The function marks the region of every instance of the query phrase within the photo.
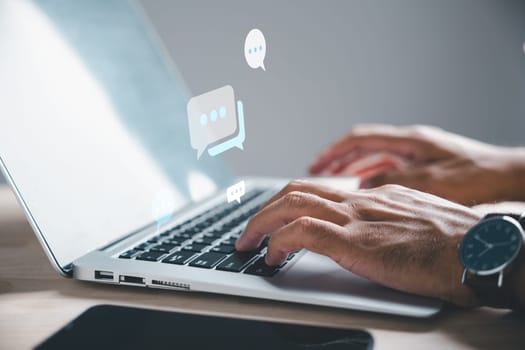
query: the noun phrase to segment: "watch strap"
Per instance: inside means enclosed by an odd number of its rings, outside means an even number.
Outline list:
[[[496,217],[507,216],[517,220],[524,230],[525,230],[525,213],[520,214],[508,213],[490,213],[486,215],[485,215],[482,220],[485,219],[491,218],[492,217]]]
[[[507,289],[508,288],[499,287],[498,285],[500,274],[498,274],[487,276],[480,276],[467,273],[464,284],[470,287],[482,305],[499,308],[510,308],[512,304],[512,298]]]

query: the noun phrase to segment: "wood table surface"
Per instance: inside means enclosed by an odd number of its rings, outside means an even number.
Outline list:
[[[376,349],[525,349],[525,317],[508,311],[485,308],[466,310],[448,306],[435,317],[428,319],[416,319],[347,310],[262,300],[249,298],[198,293],[155,290],[143,288],[103,285],[63,278],[51,266],[9,188],[0,185],[0,349],[30,349],[88,308],[100,304],[116,304],[170,310],[272,320],[297,321],[307,324],[333,326],[345,328],[365,328],[373,335]]]

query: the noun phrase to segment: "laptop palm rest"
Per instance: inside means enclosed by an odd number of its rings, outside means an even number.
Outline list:
[[[401,307],[404,312],[411,313],[411,308],[416,314],[427,313],[426,316],[436,313],[441,308],[442,302],[438,300],[397,291],[380,285],[358,276],[344,269],[327,257],[307,251],[291,268],[278,275],[272,282],[281,289],[300,294],[307,299],[309,295],[317,300],[324,299],[334,306],[346,305],[355,302],[355,308],[360,309],[359,305],[366,305],[366,310],[375,309],[380,312],[394,311]]]

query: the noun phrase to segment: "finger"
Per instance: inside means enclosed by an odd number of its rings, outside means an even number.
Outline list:
[[[426,192],[429,192],[429,180],[432,176],[428,167],[419,167],[400,170],[389,170],[378,174],[374,174],[370,177],[362,179],[360,186],[362,188],[371,188],[389,184],[396,184]]]
[[[279,265],[284,262],[288,254],[304,248],[313,252],[327,256],[338,262],[346,255],[350,254],[349,247],[344,228],[336,224],[318,219],[309,217],[300,217],[289,224],[281,228],[273,234],[269,242],[265,260],[268,265],[273,266]]]
[[[261,210],[265,208],[269,205],[281,198],[287,194],[293,192],[301,192],[313,194],[325,199],[336,202],[341,202],[347,197],[347,193],[321,184],[310,181],[302,180],[294,180],[289,183],[280,191],[269,199],[267,203],[261,208]]]
[[[348,221],[348,215],[344,210],[341,204],[324,199],[316,195],[300,192],[291,192],[271,204],[264,209],[258,212],[248,223],[243,233],[236,242],[236,248],[239,250],[249,250],[254,249],[259,246],[266,235],[284,226],[302,216],[306,216],[332,222],[343,225]]]
[[[361,158],[366,156],[366,153],[358,149],[356,149],[343,156],[338,159],[336,159],[329,164],[324,168],[322,172],[323,174],[336,175],[341,173],[348,165]]]
[[[386,151],[411,159],[425,159],[428,155],[429,143],[416,135],[414,127],[398,127],[382,125],[369,125],[355,127],[346,135],[324,149],[318,157],[310,166],[309,171],[313,174],[318,174],[324,171],[329,164],[358,149],[364,152],[368,152]]]
[[[383,152],[364,156],[349,163],[342,169],[339,174],[343,173],[362,178],[367,178],[372,177],[373,174],[378,174],[383,171],[391,169],[399,169],[407,167],[410,164],[402,158],[393,154]]]

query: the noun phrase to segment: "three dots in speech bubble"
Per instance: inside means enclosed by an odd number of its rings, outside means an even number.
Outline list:
[[[245,58],[247,63],[251,68],[255,69],[260,68],[264,71],[266,71],[264,60],[266,56],[267,48],[266,41],[263,33],[258,29],[252,29],[247,35],[245,40],[244,51]]]

